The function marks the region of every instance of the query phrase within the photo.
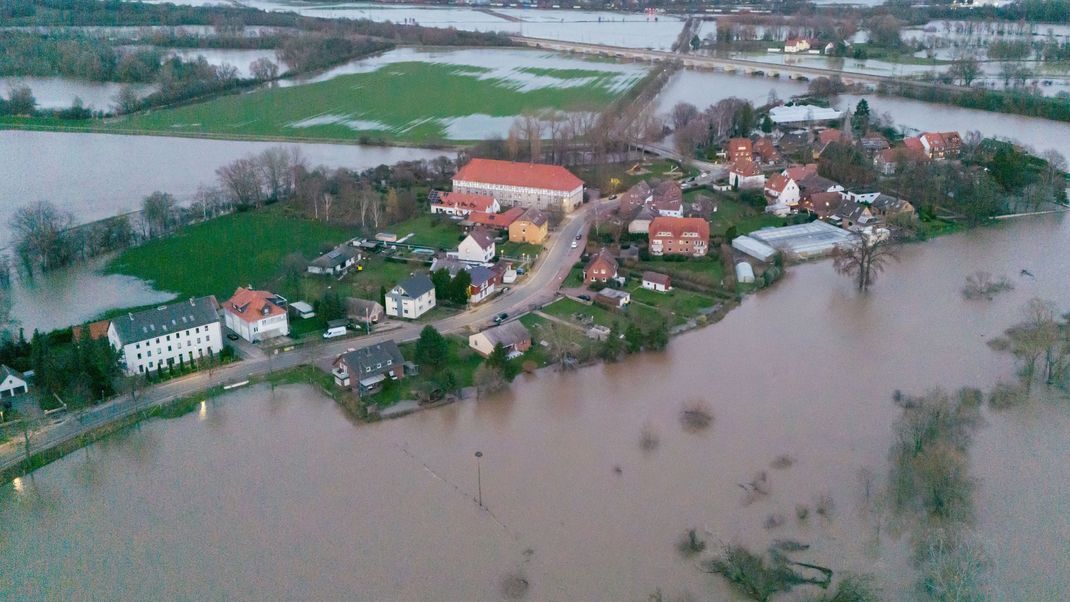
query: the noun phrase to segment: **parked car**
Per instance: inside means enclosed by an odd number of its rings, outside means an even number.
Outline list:
[[[240,337],[238,335],[232,332],[226,335],[229,340],[233,341],[237,341]]]
[[[578,234],[575,238],[576,241],[578,241],[582,240],[582,234]]]
[[[506,320],[509,317],[507,313],[503,312],[498,314],[494,317],[494,323],[496,324],[500,324]]]
[[[572,241],[570,247],[573,248],[577,248],[578,246],[578,242],[576,241]]]
[[[585,302],[590,302],[592,301],[592,297],[588,295],[584,294],[580,294],[577,298]]]
[[[324,340],[346,335],[346,326],[336,326],[327,329],[323,335]]]

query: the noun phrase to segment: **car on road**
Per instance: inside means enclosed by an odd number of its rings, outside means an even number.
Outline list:
[[[582,240],[582,234],[578,234],[575,238],[576,241],[578,241]]]
[[[577,248],[578,246],[578,242],[573,240],[570,246],[572,248]]]
[[[585,294],[581,294],[577,296],[578,299],[585,302],[592,302],[592,300],[591,296]]]
[[[503,312],[496,315],[493,320],[495,324],[499,325],[505,321],[509,317],[507,313]]]
[[[239,338],[238,334],[233,333],[229,333],[226,335],[229,340],[233,341],[237,341]]]

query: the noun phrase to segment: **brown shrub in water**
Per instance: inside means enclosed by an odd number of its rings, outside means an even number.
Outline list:
[[[694,400],[686,404],[681,412],[680,419],[685,430],[696,432],[704,430],[710,426],[714,420],[714,416],[712,410],[706,402],[701,400]]]

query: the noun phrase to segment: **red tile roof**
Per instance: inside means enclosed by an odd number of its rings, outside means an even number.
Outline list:
[[[830,128],[818,132],[818,140],[820,146],[826,145],[832,142],[838,141],[843,137],[843,133],[840,129]]]
[[[274,303],[275,294],[267,291],[255,290],[239,287],[231,298],[223,306],[226,311],[248,322],[255,322],[268,317],[286,314],[285,309]]]
[[[667,288],[671,285],[671,280],[670,276],[652,271],[644,271],[642,274],[642,281],[661,285]]]
[[[908,137],[903,140],[903,146],[912,151],[925,153],[925,148],[921,141],[918,137]]]
[[[442,206],[458,208],[464,210],[482,212],[488,212],[494,202],[494,198],[492,196],[457,192],[446,192],[441,195],[437,204]]]
[[[525,209],[520,207],[514,207],[497,214],[481,212],[472,212],[465,218],[469,221],[476,224],[494,228],[506,228],[524,214]]]
[[[485,183],[569,192],[583,185],[583,181],[561,166],[544,164],[515,162],[475,158],[460,169],[453,178],[456,181]]]
[[[648,230],[648,234],[650,238],[669,236],[676,239],[686,238],[685,234],[698,234],[697,239],[709,241],[709,224],[705,219],[696,218],[657,217],[651,221]],[[687,238],[696,238],[692,235]]]
[[[727,154],[729,158],[749,158],[753,152],[753,148],[752,141],[748,138],[733,138],[728,141],[727,148]]]
[[[810,164],[790,166],[783,172],[786,176],[797,181],[817,174],[817,165],[813,163]]]
[[[90,323],[84,326],[77,325],[72,327],[72,335],[74,340],[79,340],[82,336],[82,329],[88,326],[88,335],[91,340],[98,340],[106,337],[110,326],[110,320],[102,320]]]
[[[765,189],[773,191],[778,194],[782,192],[786,186],[793,179],[782,174],[776,174],[766,182]]]
[[[737,159],[731,166],[730,171],[742,177],[749,177],[761,175],[761,172],[757,165],[752,161],[748,159]]]

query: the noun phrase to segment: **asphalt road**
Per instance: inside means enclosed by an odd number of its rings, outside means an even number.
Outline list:
[[[31,435],[31,453],[52,447],[108,422],[120,419],[140,409],[166,403],[176,398],[189,396],[217,385],[240,382],[249,378],[308,363],[327,369],[338,355],[353,347],[361,347],[392,339],[398,342],[415,340],[426,323],[389,321],[377,332],[355,339],[345,339],[313,344],[287,352],[281,352],[254,357],[219,368],[211,373],[200,372],[154,386],[142,392],[136,401],[125,396],[69,416],[63,421],[45,426]],[[442,333],[462,333],[479,330],[492,325],[494,316],[503,312],[508,313],[510,321],[553,300],[571,268],[580,259],[586,243],[586,234],[597,209],[615,207],[616,201],[603,200],[585,205],[566,218],[557,231],[549,237],[546,250],[523,281],[511,286],[511,290],[477,307],[430,323]],[[25,457],[25,447],[20,436],[0,446],[0,470],[14,465]],[[583,237],[575,249],[571,246],[577,236]]]

